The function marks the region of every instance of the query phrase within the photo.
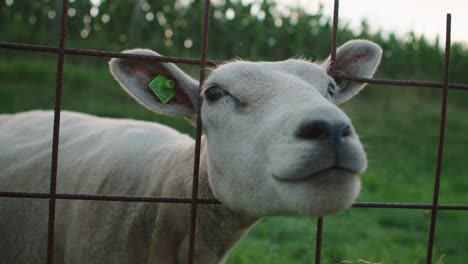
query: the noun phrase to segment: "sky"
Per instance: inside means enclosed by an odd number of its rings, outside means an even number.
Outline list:
[[[452,41],[463,42],[468,45],[468,0],[341,0],[339,9],[340,13],[340,18],[349,22],[352,28],[359,28],[362,19],[366,18],[369,23],[370,27],[374,32],[379,30],[385,32],[391,31],[403,36],[410,31],[414,31],[417,35],[424,34],[428,39],[434,40],[438,34],[442,42],[445,38],[445,29],[446,13],[452,13]],[[320,1],[324,6],[324,13],[332,17],[333,9],[333,0],[277,0],[278,3],[290,6],[298,4],[304,8],[313,12],[317,10]]]

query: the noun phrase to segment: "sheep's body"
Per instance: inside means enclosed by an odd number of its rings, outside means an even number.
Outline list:
[[[102,118],[63,111],[61,121],[57,193],[117,194],[185,197],[191,197],[191,174],[193,170],[193,159],[194,141],[189,137],[167,127],[148,122]],[[173,256],[163,263],[173,263],[175,254],[183,258],[187,238],[190,215],[190,205],[169,204],[57,200],[54,252],[56,263],[74,263],[77,259],[81,263],[147,263],[156,218],[162,219],[154,243],[161,249],[155,255]],[[49,185],[53,116],[53,112],[36,111],[9,115],[0,115],[0,169],[0,191],[37,192],[49,192]],[[0,234],[0,254],[2,263],[43,263],[46,257],[48,200],[4,198],[0,200]],[[209,219],[205,210],[217,210],[223,215],[232,213],[217,206],[200,206],[199,229],[207,224],[211,227],[227,219]],[[222,258],[228,249],[214,250],[199,252],[198,263],[214,263]],[[208,184],[201,184],[200,197],[213,198]],[[201,181],[206,183],[206,156],[201,157]],[[215,249],[212,244],[208,248],[200,236],[198,249],[205,248]],[[9,230],[22,230],[18,235],[7,235]],[[246,221],[244,227],[232,231],[241,232],[250,225]],[[225,242],[216,237],[217,248]],[[237,236],[231,233],[224,240]],[[231,232],[228,227],[224,232]]]
[[[227,252],[260,217],[275,215],[323,215],[348,209],[360,191],[360,175],[367,167],[367,159],[361,143],[348,117],[335,105],[348,100],[364,86],[353,81],[339,88],[328,72],[332,71],[363,77],[371,77],[380,61],[381,49],[368,41],[350,41],[337,50],[336,62],[331,69],[329,59],[321,65],[301,60],[288,60],[280,62],[230,62],[215,69],[202,88],[203,104],[200,110],[203,127],[199,187],[199,198],[217,198],[222,205],[198,205],[194,260],[196,264],[222,264]],[[156,124],[131,120],[116,120],[63,111],[61,121],[57,185],[57,193],[118,194],[181,197],[191,197],[194,156],[194,141],[172,129]],[[187,263],[190,226],[190,206],[186,204],[166,204],[57,200],[54,257],[57,263],[159,263],[167,264]],[[29,112],[12,115],[0,115],[0,191],[49,192],[53,112]],[[110,63],[111,72],[123,88],[140,103],[155,112],[195,119],[200,95],[197,83],[173,64],[147,60],[113,59]],[[0,263],[37,263],[45,260],[48,200],[1,198],[0,203]],[[174,97],[164,104],[147,88],[152,79],[161,75],[173,80]],[[128,53],[158,56],[154,52],[147,50],[133,50]]]

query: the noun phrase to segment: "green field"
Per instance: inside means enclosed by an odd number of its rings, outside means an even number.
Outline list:
[[[362,177],[363,185],[359,201],[374,202],[404,202],[431,203],[434,180],[440,113],[440,89],[400,87],[369,86],[362,94],[344,106],[344,110],[350,115],[368,153],[369,169]],[[425,263],[430,213],[424,210],[353,208],[343,213],[325,218],[324,223],[322,263]],[[99,58],[83,59],[67,55],[65,62],[63,97],[63,109],[85,112],[101,116],[143,119],[170,125],[183,132],[193,135],[195,130],[185,120],[155,115],[137,104],[123,92],[112,78],[107,68],[107,59]],[[231,253],[228,264],[244,263],[312,263],[315,246],[315,219],[304,217],[271,217],[261,221]],[[0,53],[0,112],[14,112],[35,109],[53,109],[55,85],[56,56],[52,54],[39,56],[32,53],[11,52]],[[450,91],[440,197],[440,204],[468,204],[467,152],[468,142],[468,91]],[[468,211],[439,211],[434,258],[434,263],[465,263],[468,258]],[[196,75],[198,67],[185,67],[188,71]]]

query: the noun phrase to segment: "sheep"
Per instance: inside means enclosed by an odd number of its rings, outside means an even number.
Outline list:
[[[366,84],[351,82],[339,86],[327,72],[337,72],[368,78],[373,75],[381,59],[382,49],[372,41],[354,40],[346,43],[337,50],[336,63],[330,69],[330,58],[319,64],[297,58],[276,62],[231,61],[214,69],[199,94],[198,83],[173,64],[129,59],[112,59],[109,64],[111,73],[127,93],[146,108],[162,114],[182,116],[193,121],[196,115],[197,99],[202,98],[201,118],[203,122],[201,148],[199,198],[219,199],[220,205],[199,205],[197,219],[194,263],[224,263],[228,252],[261,217],[287,215],[321,216],[338,212],[351,206],[360,191],[360,176],[367,168],[366,154],[349,118],[337,105],[347,101],[361,90]],[[195,143],[193,139],[163,125],[135,120],[102,118],[80,113],[62,111],[59,148],[57,193],[83,193],[191,197]],[[189,238],[190,206],[186,204],[140,203],[56,200],[54,263],[187,263]],[[49,111],[33,111],[0,115],[0,191],[48,192],[50,169],[53,113]],[[0,198],[0,258],[2,263],[44,263],[46,255],[48,200]],[[148,82],[161,75],[173,81],[175,96],[165,104],[159,101],[148,87]],[[130,54],[159,55],[151,50],[138,49],[125,51]]]

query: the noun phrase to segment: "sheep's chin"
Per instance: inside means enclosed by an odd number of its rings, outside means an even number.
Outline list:
[[[275,178],[277,190],[285,205],[289,205],[285,213],[288,214],[320,216],[339,212],[350,207],[359,194],[361,183],[359,175],[355,172],[346,169],[338,168],[329,168],[331,169],[322,170],[302,179],[288,180]]]

